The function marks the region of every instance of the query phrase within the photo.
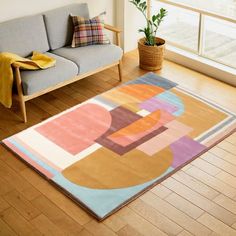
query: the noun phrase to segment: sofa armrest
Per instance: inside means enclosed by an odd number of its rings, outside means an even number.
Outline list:
[[[120,33],[123,32],[119,29],[113,26],[106,24],[104,25],[105,29],[112,31],[116,33]]]
[[[113,26],[106,24],[105,24],[104,28],[113,32],[116,34],[116,44],[117,46],[121,46],[120,35],[121,32],[123,32],[119,29]]]
[[[12,63],[11,65],[14,72],[14,79],[16,83],[18,93],[20,92],[21,95],[23,95],[22,83],[20,70],[20,66],[16,63]]]
[[[12,67],[15,68],[19,68],[20,66],[16,63],[12,63]]]
[[[11,64],[13,71],[14,69],[14,79],[15,79],[18,91],[19,91],[19,90],[21,86],[22,82],[21,78],[20,67],[17,63],[13,63]],[[20,87],[18,87],[19,85]]]
[[[18,63],[14,63],[12,64],[12,68],[13,68],[15,72],[14,75],[15,73],[15,78],[14,78],[16,82],[16,84],[18,95],[16,95],[16,97],[20,104],[21,110],[23,117],[24,122],[26,123],[27,121],[26,109],[25,105],[25,101],[27,101],[24,96],[23,92],[21,76],[20,71],[20,66],[16,64]]]

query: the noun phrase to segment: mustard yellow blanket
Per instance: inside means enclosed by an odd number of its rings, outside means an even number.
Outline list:
[[[20,68],[21,69],[32,70],[45,69],[54,66],[56,62],[56,60],[44,54],[34,51],[32,56],[31,59],[24,58],[19,56],[15,54],[6,52],[0,53],[0,101],[5,107],[10,108],[12,104],[12,96],[13,76],[12,63],[17,64]]]

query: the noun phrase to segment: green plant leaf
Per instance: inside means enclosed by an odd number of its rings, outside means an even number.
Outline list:
[[[146,32],[142,29],[140,29],[137,31],[141,33],[142,32]]]
[[[143,2],[139,4],[140,8],[143,10],[145,2]]]
[[[153,15],[150,20],[147,17],[147,1],[145,0],[130,0],[131,3],[141,12],[145,19],[147,23],[147,26],[142,29],[139,29],[138,32],[143,33],[145,34],[146,44],[151,46],[155,45],[155,37],[159,26],[163,20],[163,19],[167,14],[167,13],[166,9],[162,8],[160,9],[158,13]]]

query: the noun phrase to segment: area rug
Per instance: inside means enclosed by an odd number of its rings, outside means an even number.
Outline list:
[[[236,127],[236,115],[229,111],[203,98],[192,93],[175,83],[153,73],[149,73],[141,77],[106,92],[55,116],[45,121],[4,140],[2,143],[26,162],[99,220],[106,218],[120,208],[172,174],[210,148],[231,133]]]

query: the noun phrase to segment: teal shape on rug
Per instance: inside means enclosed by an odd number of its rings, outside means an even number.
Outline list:
[[[77,200],[79,199],[88,208],[93,212],[100,218],[104,218],[113,210],[137,194],[140,194],[140,192],[153,184],[158,180],[159,180],[173,171],[174,169],[173,167],[169,167],[163,174],[156,178],[150,181],[143,184],[134,186],[132,187],[117,189],[108,190],[92,189],[80,186],[73,183],[67,179],[60,173],[58,175],[54,176],[52,180],[58,185],[62,188],[68,192]]]

